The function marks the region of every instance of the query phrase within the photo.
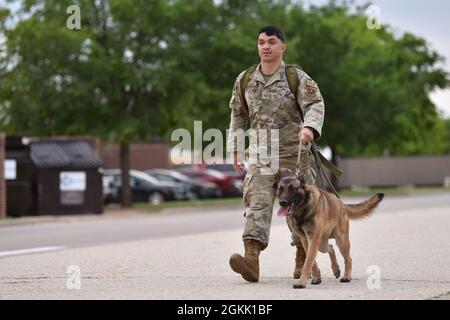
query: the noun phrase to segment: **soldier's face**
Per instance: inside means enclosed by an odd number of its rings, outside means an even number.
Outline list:
[[[269,37],[266,33],[261,33],[258,38],[258,50],[261,61],[266,62],[274,62],[280,60],[285,50],[286,46],[283,42],[274,35]]]

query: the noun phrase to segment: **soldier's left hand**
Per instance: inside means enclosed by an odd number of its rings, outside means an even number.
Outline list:
[[[305,128],[302,128],[299,134],[299,138],[301,143],[305,144],[312,143],[314,139],[314,135],[313,130],[307,127],[303,127]]]

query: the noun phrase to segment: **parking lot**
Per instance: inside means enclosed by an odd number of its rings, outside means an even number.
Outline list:
[[[224,165],[200,166],[178,167],[171,169],[155,169],[144,171],[130,170],[130,184],[133,202],[149,203],[155,205],[167,201],[209,199],[242,196],[242,181],[245,174],[239,174],[235,173],[231,165]],[[105,204],[114,203],[119,203],[121,198],[122,177],[119,169],[108,170],[103,170],[103,191]]]

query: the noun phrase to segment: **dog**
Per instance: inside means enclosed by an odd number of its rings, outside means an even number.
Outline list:
[[[315,261],[318,251],[330,254],[334,274],[338,278],[340,274],[339,267],[332,246],[328,244],[329,239],[334,239],[345,261],[345,272],[340,282],[347,283],[351,281],[352,267],[352,260],[350,255],[349,220],[356,220],[368,217],[383,199],[385,194],[379,193],[362,203],[350,205],[344,203],[336,196],[314,185],[306,185],[301,177],[294,175],[290,169],[281,169],[276,176],[277,192],[280,208],[278,216],[286,216],[291,231],[299,235],[306,253],[306,258],[303,265],[300,278],[294,280],[294,289],[306,288],[308,276],[312,273],[312,284],[320,284],[320,272]]]

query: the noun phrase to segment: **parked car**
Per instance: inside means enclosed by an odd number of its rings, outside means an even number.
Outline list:
[[[212,164],[210,165],[206,165],[202,168],[207,169],[209,169],[219,171],[224,174],[233,178],[243,180],[245,177],[246,173],[245,169],[243,173],[237,173],[231,164]]]
[[[209,169],[189,168],[182,168],[178,170],[178,171],[186,175],[192,179],[202,183],[208,182],[216,184],[220,190],[222,196],[227,197],[238,196],[242,194],[240,189],[234,184],[234,179],[225,175],[218,171]]]
[[[190,199],[194,199],[215,198],[220,196],[221,192],[215,183],[201,182],[196,181],[181,173],[174,170],[162,169],[151,169],[144,172],[161,181],[165,181],[179,183],[183,185],[189,190],[188,193]]]
[[[187,199],[187,190],[181,186],[171,182],[161,182],[145,173],[137,170],[130,170],[130,184],[133,202],[145,202],[153,204],[159,204],[164,201]],[[122,179],[120,170],[116,169],[117,170],[105,170],[103,174],[103,180],[105,203],[120,202],[121,197]]]
[[[243,184],[242,184],[246,174],[245,170],[241,173],[236,172],[232,165],[230,164],[213,164],[209,165],[201,166],[200,169],[209,169],[218,171],[233,179],[234,180],[233,182],[236,188],[240,190],[241,194],[243,190]]]

